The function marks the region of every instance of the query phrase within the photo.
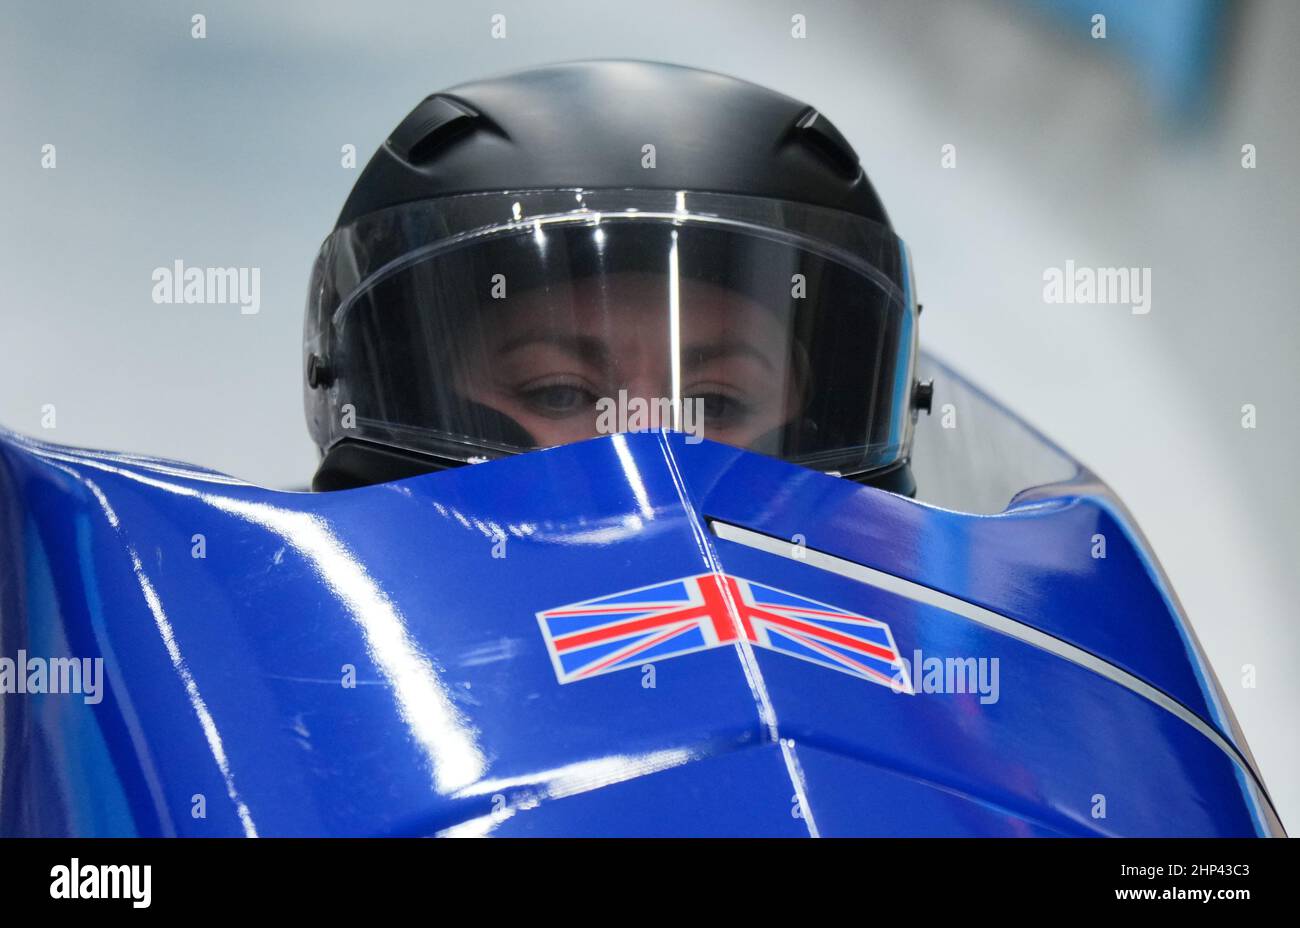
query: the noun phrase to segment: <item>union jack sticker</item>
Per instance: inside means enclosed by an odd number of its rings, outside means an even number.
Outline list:
[[[740,577],[707,573],[590,599],[536,613],[559,682],[563,684],[746,640],[753,646],[774,651],[911,694],[913,690],[906,663],[901,659],[889,627],[883,622]]]

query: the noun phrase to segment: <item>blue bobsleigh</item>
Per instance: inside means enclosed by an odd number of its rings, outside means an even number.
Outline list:
[[[331,493],[278,492],[173,462],[65,447],[0,433],[0,654],[9,664],[0,701],[0,831],[9,835],[960,835],[1277,835],[1282,829],[1225,700],[1159,567],[1122,508],[1096,478],[943,368],[935,410],[961,393],[962,429],[944,430],[939,414],[920,425],[915,456],[920,502],[728,446],[665,432],[614,435],[392,482]]]

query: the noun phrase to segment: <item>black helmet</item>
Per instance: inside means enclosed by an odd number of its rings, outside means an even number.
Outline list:
[[[739,79],[684,67],[633,61],[593,61],[552,66],[455,87],[424,99],[398,126],[365,167],[317,259],[309,293],[305,337],[306,408],[311,432],[324,457],[314,485],[321,490],[370,483],[619,431],[663,426],[908,492],[917,314],[907,253],[848,143],[818,110]]]

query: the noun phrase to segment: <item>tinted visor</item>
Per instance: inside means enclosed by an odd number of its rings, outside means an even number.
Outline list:
[[[547,211],[528,219],[518,196],[501,195],[511,205],[510,220],[456,236],[419,233],[430,242],[403,251],[396,243],[413,228],[364,237],[370,250],[347,249],[352,269],[390,248],[396,255],[360,279],[332,310],[321,304],[319,331],[308,330],[309,352],[315,343],[327,356],[335,378],[326,389],[318,438],[323,447],[349,435],[468,461],[622,432],[662,429],[684,432],[688,442],[709,439],[843,474],[887,467],[902,455],[908,435],[912,321],[900,243],[886,229],[858,227],[859,241],[836,243],[775,223],[696,209],[644,209]],[[432,203],[406,207],[405,223],[419,222],[409,211],[437,209]],[[877,262],[864,259],[867,242]]]

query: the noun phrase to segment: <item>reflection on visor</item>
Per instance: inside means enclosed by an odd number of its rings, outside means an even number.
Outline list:
[[[901,452],[899,418],[907,414],[906,397],[896,397],[899,370],[910,363],[909,316],[898,287],[794,241],[741,227],[608,214],[599,221],[512,228],[408,261],[357,289],[331,320],[335,402],[353,404],[357,435],[463,460],[552,446],[619,432],[669,429],[686,433],[688,443],[707,439],[849,474],[893,464]]]

